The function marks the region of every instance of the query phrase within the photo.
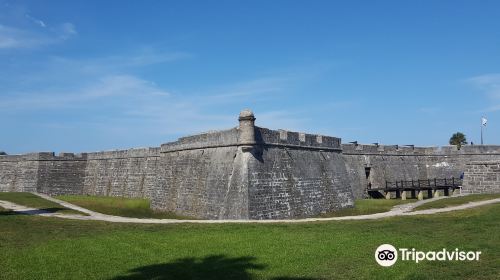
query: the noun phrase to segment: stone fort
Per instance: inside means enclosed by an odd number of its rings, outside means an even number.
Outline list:
[[[52,195],[69,194],[149,198],[152,209],[205,219],[287,219],[313,216],[347,207],[352,207],[355,199],[367,197],[367,186],[382,186],[388,181],[460,177],[464,171],[463,190],[472,193],[500,193],[500,146],[467,145],[458,150],[456,146],[429,147],[341,144],[341,138],[280,130],[272,130],[255,126],[255,115],[249,110],[243,110],[239,117],[239,126],[228,130],[205,133],[181,138],[174,142],[163,144],[159,147],[75,154],[45,152],[0,156],[0,191],[37,192]]]

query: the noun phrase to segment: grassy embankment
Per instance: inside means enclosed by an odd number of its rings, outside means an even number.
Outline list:
[[[41,209],[45,211],[53,213],[55,212],[63,214],[79,214],[86,215],[82,213],[71,209],[69,209],[64,207],[56,203],[47,200],[37,196],[30,193],[18,192],[0,192],[0,200],[8,201],[14,203],[32,208],[36,208]]]
[[[414,209],[414,211],[422,210],[439,208],[443,208],[465,204],[471,202],[500,198],[500,194],[471,194],[471,195],[456,197],[451,197],[447,198],[429,202],[425,204],[419,206]]]
[[[405,200],[397,199],[360,199],[355,201],[354,208],[347,208],[343,209],[333,212],[319,215],[318,217],[336,217],[345,216],[364,215],[378,213],[386,212],[391,210],[395,206],[408,203],[412,203],[418,201],[415,199],[409,199]]]
[[[189,217],[180,216],[169,212],[155,212],[150,209],[150,203],[148,199],[126,198],[114,197],[80,196],[71,195],[73,196],[58,196],[57,198],[74,204],[100,213],[112,215],[128,217],[145,218],[185,219],[189,219]],[[330,213],[320,215],[320,217],[331,217],[355,215],[361,215],[377,213],[389,211],[394,206],[406,203],[414,202],[417,200],[403,200],[393,199],[389,200],[381,199],[363,199],[355,201],[355,208],[349,208]]]
[[[395,279],[500,279],[500,239],[497,234],[500,230],[500,203],[478,208],[427,216],[401,217],[364,221],[323,222],[300,224],[177,224],[167,225],[125,224],[69,220],[36,216],[14,215],[0,212],[0,279]],[[390,268],[382,268],[374,261],[374,250],[382,243],[389,243],[397,247],[415,248],[422,251],[447,249],[478,250],[483,252],[479,262],[461,262],[457,261],[439,262],[424,261],[419,263],[400,261]]]
[[[146,199],[136,198],[107,197],[103,196],[94,196],[72,195],[67,195],[63,196],[57,196],[57,198],[93,211],[105,214],[118,216],[140,218],[176,219],[191,219],[193,218],[178,215],[170,212],[156,212],[150,209],[150,201]]]

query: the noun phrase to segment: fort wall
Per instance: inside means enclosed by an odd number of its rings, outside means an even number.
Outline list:
[[[459,177],[465,171],[464,189],[469,188],[475,192],[497,192],[499,184],[498,165],[471,162],[498,162],[500,158],[500,146],[463,146],[459,151],[455,146],[427,147],[341,144],[341,138],[280,130],[272,130],[254,126],[255,116],[247,110],[240,114],[240,126],[227,130],[209,132],[181,138],[174,142],[163,144],[159,147],[75,154],[62,153],[57,156],[50,152],[0,156],[0,191],[40,192],[51,195],[70,194],[81,194],[151,199],[151,208],[160,211],[171,211],[181,215],[210,219],[280,219],[308,217],[353,206],[354,200],[366,196],[366,190],[369,185],[375,188],[385,187],[385,181],[426,179]]]
[[[342,144],[343,154],[346,161],[350,181],[354,187],[353,191],[355,198],[361,198],[366,195],[366,188],[370,183],[373,188],[384,187],[386,181],[427,179],[442,178],[459,178],[462,173],[466,170],[466,164],[472,161],[485,160],[492,160],[500,158],[500,146],[490,146],[486,145],[478,146],[463,146],[460,150],[455,146],[433,147],[414,147],[402,146],[366,145]]]
[[[281,219],[301,217],[308,217],[352,206],[354,202],[345,162],[341,154],[341,143],[340,138],[286,131],[282,130],[276,131],[257,127],[256,132],[257,146],[252,152],[249,162],[249,214],[251,219]]]
[[[152,202],[153,209],[170,211],[191,216],[215,219],[280,219],[311,216],[354,205],[344,161],[340,155],[341,148],[339,138],[284,131],[276,131],[252,126],[254,141],[247,140],[239,127],[228,130],[213,132],[181,138],[175,142],[163,144],[161,148],[160,165],[162,169],[158,172],[158,180]]]

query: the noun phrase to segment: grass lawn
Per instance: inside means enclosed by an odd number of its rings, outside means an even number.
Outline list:
[[[194,219],[188,217],[182,216],[169,212],[155,212],[150,209],[150,201],[147,199],[114,197],[96,196],[74,195],[66,195],[64,196],[57,196],[56,198],[60,199],[85,208],[97,212],[105,214],[118,216],[140,218],[176,219]]]
[[[319,215],[318,217],[335,217],[357,215],[362,215],[378,213],[390,211],[394,206],[402,204],[409,203],[417,202],[417,199],[409,199],[405,200],[397,199],[360,199],[355,201],[354,208],[347,208],[334,212]]]
[[[18,215],[0,215],[0,279],[500,279],[500,239],[497,235],[500,231],[500,203],[479,208],[427,216],[399,217],[368,221],[321,222],[302,224],[189,224],[164,225],[124,224],[91,221],[76,221],[45,217]],[[381,267],[374,261],[374,252],[379,245],[389,243],[397,247],[415,248],[422,251],[448,249],[483,251],[479,262],[461,262],[457,261],[439,262],[423,261],[419,263],[400,261],[390,268]]]
[[[0,192],[0,200],[12,202],[21,205],[33,208],[37,208],[42,209],[49,212],[56,212],[64,214],[80,214],[84,215],[86,214],[70,209],[66,208],[56,203],[49,201],[37,196],[30,193],[18,192]]]
[[[437,208],[442,208],[460,205],[475,201],[486,200],[491,199],[500,198],[500,194],[472,194],[466,196],[456,197],[452,197],[439,200],[426,203],[422,205],[415,208],[414,211],[421,210]]]

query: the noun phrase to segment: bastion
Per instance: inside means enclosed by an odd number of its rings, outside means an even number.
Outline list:
[[[309,217],[353,206],[354,200],[367,196],[367,188],[371,186],[383,186],[386,181],[458,177],[465,171],[465,182],[474,182],[464,187],[470,192],[499,192],[499,177],[500,146],[495,146],[431,147],[341,144],[341,138],[280,130],[272,130],[255,126],[256,118],[251,110],[246,109],[241,112],[238,119],[240,125],[231,129],[200,134],[181,138],[174,142],[163,144],[159,147],[76,154],[43,152],[20,155],[0,155],[0,191],[38,192],[53,195],[68,194],[149,198],[153,210],[174,212],[181,215],[205,219],[287,219]],[[488,179],[478,179],[481,175],[481,166],[488,166]],[[486,164],[471,165],[470,162],[490,162]]]

